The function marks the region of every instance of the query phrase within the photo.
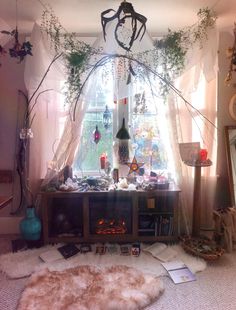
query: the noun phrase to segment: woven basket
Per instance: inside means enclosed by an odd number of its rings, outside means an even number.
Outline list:
[[[220,258],[224,253],[224,249],[218,246],[212,241],[207,239],[195,238],[185,238],[187,239],[182,239],[182,243],[181,244],[184,250],[188,253],[194,256],[196,256],[202,258],[207,261],[214,261]]]

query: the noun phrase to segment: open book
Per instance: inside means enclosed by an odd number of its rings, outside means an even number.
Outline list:
[[[143,251],[149,253],[154,257],[162,261],[163,262],[167,262],[171,260],[177,256],[177,252],[170,247],[163,243],[156,242],[150,246],[143,249]]]
[[[196,276],[191,271],[183,262],[179,261],[171,261],[173,262],[162,263],[163,266],[167,271],[169,275],[175,284],[176,284],[187,282],[194,281],[196,280]]]
[[[66,259],[79,253],[80,249],[78,248],[73,244],[67,244],[56,248],[56,247],[46,251],[40,254],[39,256],[44,262],[48,263],[53,262],[60,259]]]

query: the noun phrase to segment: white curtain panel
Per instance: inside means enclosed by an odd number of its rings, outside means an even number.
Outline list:
[[[63,92],[65,77],[65,68],[60,58],[50,69],[44,81],[31,103],[34,107],[31,116],[35,115],[32,126],[34,137],[31,141],[30,148],[30,173],[29,177],[32,189],[36,191],[41,178],[45,178],[46,182],[59,170],[66,165],[72,165],[79,144],[82,127],[82,122],[89,100],[93,100],[95,93],[95,87],[98,75],[103,73],[96,69],[86,84],[77,106],[74,121],[71,112],[74,107],[64,107]],[[202,205],[204,209],[202,213],[204,225],[211,225],[209,220],[213,205],[215,183],[216,145],[216,130],[206,119],[200,119],[195,111],[184,104],[183,100],[171,92],[167,105],[168,110],[166,127],[161,128],[163,134],[169,133],[170,145],[174,160],[174,173],[176,181],[181,189],[182,228],[186,233],[191,233],[193,195],[193,168],[188,167],[181,162],[178,143],[200,141],[202,148],[208,149],[208,156],[213,162],[213,166],[209,168],[202,168],[203,181],[202,186]],[[217,36],[215,30],[208,33],[208,39],[204,42],[202,49],[194,45],[188,53],[185,72],[176,82],[176,86],[184,97],[207,117],[212,123],[216,124],[216,82]],[[34,56],[26,59],[25,81],[30,98],[40,82],[55,54],[51,51],[50,44],[42,33],[38,25],[35,25],[31,39]],[[114,25],[108,26],[106,42],[100,34],[93,47],[102,47],[104,54],[115,55],[124,53],[114,39]],[[135,87],[126,84],[126,77],[117,78],[117,74],[114,70],[110,73],[114,80],[113,86],[115,100],[133,96]],[[137,56],[141,52],[153,49],[151,37],[146,33],[141,41],[135,41],[132,50]],[[154,91],[158,95],[157,77],[147,72],[148,82]],[[153,71],[157,69],[151,53],[147,53],[146,61]],[[93,64],[105,55],[93,57],[88,61]],[[128,71],[126,67],[130,62],[123,62],[125,75]],[[34,104],[38,93],[47,90],[41,94]],[[134,69],[138,64],[134,62]]]
[[[192,221],[193,216],[192,212],[193,200],[194,176],[194,167],[187,166],[181,161],[178,149],[178,144],[185,142],[200,142],[201,148],[207,149],[208,153],[208,158],[212,160],[213,165],[209,167],[201,167],[201,226],[207,229],[212,228],[212,212],[215,202],[215,194],[217,179],[216,169],[217,163],[217,108],[216,87],[217,65],[217,55],[218,39],[216,30],[211,30],[208,34],[207,38],[202,47],[196,46],[189,50],[187,57],[187,63],[185,71],[175,84],[180,91],[184,98],[203,114],[207,119],[201,116],[192,108],[184,103],[181,98],[172,94],[168,100],[170,128],[171,134],[172,148],[175,160],[175,166],[177,170],[177,181],[181,190],[180,200],[181,216],[181,229],[188,233],[191,233]]]

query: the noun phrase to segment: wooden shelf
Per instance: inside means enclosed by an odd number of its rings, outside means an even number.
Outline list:
[[[4,208],[6,206],[12,201],[13,197],[11,196],[0,196],[0,209]]]

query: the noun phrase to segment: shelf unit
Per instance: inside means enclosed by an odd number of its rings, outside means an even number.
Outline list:
[[[96,192],[92,191],[86,192],[49,192],[41,193],[42,197],[41,204],[44,243],[71,242],[79,243],[112,242],[134,242],[172,241],[177,239],[178,225],[178,207],[180,190],[174,184],[168,189],[149,191],[122,191]],[[114,233],[103,233],[103,230],[98,226],[101,222],[101,226],[108,221],[109,225],[105,227],[111,229],[111,223],[113,224],[112,229],[119,229],[119,232]],[[154,223],[154,227],[150,227],[152,220]],[[162,224],[161,219],[166,219],[163,223]],[[125,226],[125,231],[120,232]],[[146,221],[149,217],[150,222]],[[165,226],[166,231],[164,231],[164,222]]]

